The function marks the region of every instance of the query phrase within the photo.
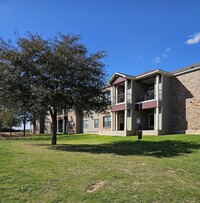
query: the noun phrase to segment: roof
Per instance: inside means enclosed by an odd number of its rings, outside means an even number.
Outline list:
[[[133,80],[142,79],[148,77],[150,77],[156,74],[162,74],[170,77],[186,73],[200,69],[200,62],[197,63],[183,68],[180,68],[180,69],[170,72],[168,72],[161,69],[156,69],[147,71],[141,74],[134,76],[118,72],[116,72],[112,75],[108,81],[108,84],[112,84],[110,83],[117,77],[115,76],[120,76],[126,79],[135,79]]]
[[[200,69],[200,62],[183,68],[181,68],[177,70],[170,72],[174,75],[178,75],[186,73],[192,71],[199,69]]]
[[[130,75],[118,72],[115,72],[122,75],[123,75],[128,78],[135,77],[135,76]]]
[[[136,76],[136,79],[138,79],[149,76],[156,74],[163,74],[168,76],[172,76],[172,73],[170,73],[160,69],[154,69],[156,70],[151,70],[143,73]]]
[[[128,75],[123,73],[115,72],[110,78],[108,81],[108,83],[111,83],[112,81],[116,76],[120,76],[124,78],[131,79],[135,79],[135,77],[130,75]]]

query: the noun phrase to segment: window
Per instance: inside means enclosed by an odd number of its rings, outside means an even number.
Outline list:
[[[103,119],[103,127],[108,128],[112,127],[111,126],[111,116],[104,116]]]
[[[74,126],[74,122],[73,121],[69,121],[69,129],[73,129]]]
[[[94,128],[99,128],[99,119],[94,119]]]
[[[88,120],[83,120],[83,128],[86,129],[88,128]]]

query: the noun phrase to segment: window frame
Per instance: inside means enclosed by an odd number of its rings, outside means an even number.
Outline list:
[[[71,131],[74,127],[74,122],[73,121],[69,121],[69,128]]]
[[[95,128],[99,128],[99,120],[100,119],[94,119],[94,127]],[[98,122],[95,122],[96,121],[98,121]]]
[[[111,116],[104,116],[103,119],[103,127],[106,128],[111,128]]]
[[[83,120],[83,129],[88,129],[89,125],[89,121],[87,120]]]

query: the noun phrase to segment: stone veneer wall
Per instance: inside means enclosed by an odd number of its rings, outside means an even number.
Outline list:
[[[99,114],[99,134],[107,135],[110,134],[111,130],[111,126],[110,128],[104,128],[103,125],[103,117],[106,116],[111,116],[111,110],[109,109],[104,113]]]
[[[72,110],[71,110],[67,113],[68,117],[67,130],[68,133],[76,133],[77,129],[76,131],[77,126],[77,122],[76,113]],[[71,120],[74,124],[73,129],[69,129],[69,123]],[[79,133],[78,131],[77,133]]]
[[[200,134],[200,70],[196,70],[188,73],[182,74],[172,78],[172,84],[171,88],[172,92],[172,124],[171,122],[172,129],[172,133],[195,133]]]

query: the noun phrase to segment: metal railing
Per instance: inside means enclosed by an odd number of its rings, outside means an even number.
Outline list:
[[[128,101],[125,101],[125,93],[120,93],[122,94],[118,94],[118,95],[113,97],[112,99],[112,103],[111,101],[112,105],[114,105],[119,103],[128,102],[126,103],[131,103],[132,101],[132,94],[128,93],[126,94],[127,98],[126,100]]]
[[[115,102],[120,103],[124,102],[125,98],[125,94],[123,93],[119,94],[117,96],[117,101]]]
[[[155,95],[154,90],[150,90],[144,93],[138,94],[137,97],[137,102],[145,101],[155,99]]]

